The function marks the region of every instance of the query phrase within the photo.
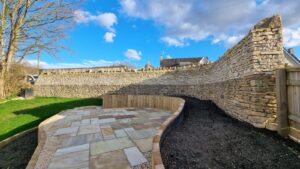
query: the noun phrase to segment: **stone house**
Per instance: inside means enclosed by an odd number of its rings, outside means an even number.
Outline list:
[[[208,57],[195,57],[191,58],[179,58],[165,59],[161,58],[160,63],[160,67],[170,67],[187,66],[192,65],[207,64],[212,62],[210,61],[209,61]]]

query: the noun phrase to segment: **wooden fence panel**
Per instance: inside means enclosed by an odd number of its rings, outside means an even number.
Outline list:
[[[287,108],[289,125],[289,136],[296,140],[300,141],[300,69],[294,69],[296,68],[292,69],[287,69],[287,78],[286,82],[287,88],[287,103],[288,101]]]
[[[103,96],[103,108],[124,108],[129,107],[150,108],[154,108],[166,110],[174,112],[176,112],[182,103],[184,103],[184,100],[180,98],[166,96],[148,95],[107,95]]]

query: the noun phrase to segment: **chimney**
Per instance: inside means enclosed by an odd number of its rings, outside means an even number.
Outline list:
[[[163,59],[163,54],[161,52],[160,57],[160,61],[164,60]]]
[[[294,55],[294,48],[289,48],[288,51],[290,54]]]

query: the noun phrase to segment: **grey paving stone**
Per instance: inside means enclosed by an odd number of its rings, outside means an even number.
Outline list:
[[[124,149],[124,152],[131,166],[134,166],[142,164],[148,161],[146,159],[143,155],[138,149],[137,147],[130,147],[132,148],[128,148]]]
[[[172,114],[169,112],[160,112],[160,115],[163,116],[170,116]]]
[[[133,140],[138,147],[142,152],[148,152],[152,150],[152,143],[153,137],[148,138],[136,140]]]
[[[100,132],[98,133],[90,134],[86,135],[87,141],[88,142],[93,143],[94,142],[103,141],[103,137]]]
[[[69,127],[65,128],[61,128],[56,131],[54,135],[58,135],[67,134],[77,133],[79,127]]]
[[[90,112],[88,111],[78,111],[77,114],[80,115],[84,115],[85,116],[90,115]]]
[[[78,135],[73,137],[69,137],[69,138],[63,141],[60,147],[60,148],[64,148],[74,146],[90,143],[96,142],[103,141],[103,138],[100,132],[98,133],[89,134],[83,135]]]
[[[67,119],[71,121],[81,120],[82,116],[80,115],[69,115],[71,116],[67,116]]]
[[[109,140],[114,139],[117,137],[114,135],[107,135],[103,136],[104,141],[105,140]]]
[[[92,120],[88,119],[82,119],[81,122],[81,124],[90,124],[90,121]]]
[[[125,129],[117,129],[119,130],[114,130],[116,137],[120,137],[119,138],[123,137],[127,137],[127,135],[125,131],[123,130]]]
[[[76,127],[80,126],[80,121],[75,121],[71,123],[71,127]]]
[[[111,128],[111,126],[110,125],[106,125],[100,124],[100,127],[101,129],[106,128]]]
[[[70,137],[62,142],[61,146],[59,147],[68,147],[80,145],[88,143],[87,142],[86,135],[77,135],[79,136]]]
[[[149,128],[144,130],[148,133],[149,137],[152,137],[156,135],[159,127],[155,128]]]
[[[135,131],[135,129],[131,127],[127,128],[125,128],[123,129],[127,132],[131,132]]]
[[[55,151],[55,156],[58,156],[70,153],[74,153],[75,152],[89,150],[89,144],[85,144],[81,145],[73,146],[69,147],[60,149],[57,149],[56,153]]]
[[[107,123],[116,122],[116,119],[114,118],[107,118],[105,119],[99,119],[99,124]]]
[[[70,153],[62,156],[54,157],[48,167],[48,169],[61,169],[78,168],[84,168],[89,167],[89,151],[78,151],[80,152]]]
[[[129,139],[125,137],[126,138],[119,138],[111,140],[103,141],[92,143],[91,144],[91,155],[96,155],[112,151],[114,151],[130,147],[132,147],[135,145]]]
[[[152,129],[147,129],[139,130],[131,131],[127,132],[128,136],[132,139],[141,139],[145,138],[152,137],[156,134],[156,129],[150,128]]]
[[[87,134],[97,133],[101,132],[100,129],[101,128],[97,125],[87,125],[83,126],[80,126],[78,133],[78,135]]]
[[[95,156],[91,156],[90,163],[90,168],[93,169],[131,169],[126,157],[122,150],[116,150],[118,151],[114,151],[105,153]]]
[[[150,113],[149,116],[152,117],[161,117],[163,115],[159,112],[152,112],[154,113]]]
[[[131,119],[127,118],[125,119],[118,120],[121,122],[119,123],[127,123],[131,122]]]
[[[92,118],[91,120],[91,124],[99,124],[99,119],[97,118]]]

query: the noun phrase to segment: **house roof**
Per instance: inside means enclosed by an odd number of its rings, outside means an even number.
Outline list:
[[[192,58],[182,58],[166,59],[162,59],[160,62],[160,66],[163,67],[167,67],[178,66],[180,62],[187,62],[196,63],[200,62],[203,57],[196,57]]]
[[[287,49],[283,48],[285,58],[292,64],[295,65],[300,65],[300,60],[293,54],[289,53]]]

